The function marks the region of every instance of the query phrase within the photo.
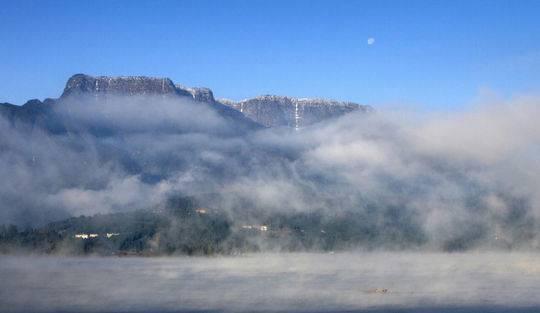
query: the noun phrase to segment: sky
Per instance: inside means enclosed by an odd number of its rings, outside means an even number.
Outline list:
[[[77,72],[95,75],[140,75],[172,78],[174,82],[189,86],[204,86],[212,89],[216,97],[238,100],[264,94],[330,98],[378,106],[391,105],[404,105],[436,110],[452,110],[466,107],[482,93],[493,93],[503,97],[536,93],[540,86],[540,1],[203,1],[48,1],[2,0],[0,6],[0,101],[21,104],[32,98],[59,97],[68,78]]]

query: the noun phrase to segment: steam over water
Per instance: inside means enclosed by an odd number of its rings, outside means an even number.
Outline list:
[[[212,311],[225,312],[251,311],[294,312],[477,312],[540,312],[540,270],[539,255],[532,253],[478,253],[457,254],[431,253],[347,253],[325,254],[262,254],[232,257],[200,258],[108,258],[0,257],[0,312],[162,312]]]

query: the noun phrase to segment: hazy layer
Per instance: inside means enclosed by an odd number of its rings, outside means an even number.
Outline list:
[[[357,213],[374,234],[385,239],[371,244],[380,247],[411,247],[404,233],[422,239],[423,245],[434,250],[474,249],[483,248],[540,250],[540,157],[539,97],[525,97],[502,101],[488,100],[466,111],[441,114],[428,114],[378,111],[372,114],[354,113],[298,130],[276,128],[245,131],[218,112],[200,103],[159,97],[112,97],[103,102],[77,99],[56,105],[54,112],[66,126],[66,132],[50,133],[27,125],[0,120],[0,178],[0,215],[0,222],[34,226],[71,216],[159,208],[169,198],[178,194],[194,196],[205,206],[227,212],[236,220],[264,212],[323,212],[330,217],[345,211]]]
[[[442,254],[414,253],[352,253],[348,254],[266,254],[220,258],[29,258],[0,257],[0,312],[94,312],[218,310],[222,311],[315,311],[380,310],[394,308],[425,312],[434,308],[450,310],[477,308],[491,312],[520,311],[540,309],[540,267],[537,254],[493,253]],[[388,288],[388,293],[375,292],[376,288]]]

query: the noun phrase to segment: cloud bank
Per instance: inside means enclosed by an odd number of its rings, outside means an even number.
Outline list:
[[[20,122],[0,121],[0,212],[0,220],[6,223],[34,225],[74,215],[158,208],[170,197],[177,194],[193,196],[204,204],[236,216],[251,215],[256,217],[271,212],[320,212],[331,217],[344,212],[355,212],[377,231],[391,233],[393,229],[409,229],[425,238],[423,246],[437,249],[487,247],[505,247],[535,249],[540,246],[538,222],[540,217],[540,127],[536,120],[540,110],[538,98],[517,98],[506,102],[482,104],[467,111],[442,114],[399,114],[395,112],[353,113],[299,130],[278,128],[247,131],[206,105],[190,101],[159,97],[110,97],[106,99],[73,99],[59,103],[54,110],[65,126],[62,131],[51,132]]]

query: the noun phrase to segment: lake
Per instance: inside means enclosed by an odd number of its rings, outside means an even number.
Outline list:
[[[533,312],[540,312],[540,253],[435,253],[415,252],[367,253],[308,253],[258,254],[229,257],[177,257],[147,258],[131,257],[121,258],[79,257],[22,257],[0,256],[0,312],[267,312]]]

